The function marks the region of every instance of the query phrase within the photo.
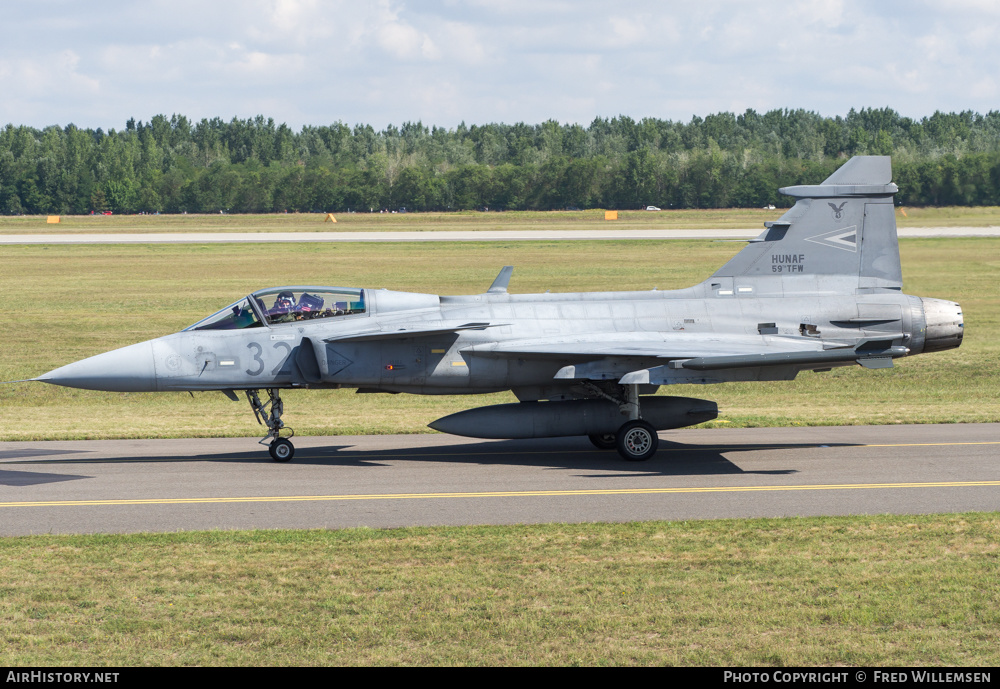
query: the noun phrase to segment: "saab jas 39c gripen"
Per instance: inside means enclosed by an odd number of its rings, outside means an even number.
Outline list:
[[[33,379],[59,385],[106,391],[221,391],[235,401],[242,391],[268,433],[263,440],[275,461],[289,461],[295,453],[282,419],[281,390],[292,388],[356,388],[360,393],[471,394],[511,390],[520,402],[470,409],[433,421],[433,430],[480,438],[531,438],[587,435],[599,448],[615,448],[627,460],[644,460],[656,453],[659,430],[680,428],[716,418],[716,403],[692,398],[653,395],[661,385],[790,380],[802,371],[853,365],[874,369],[892,367],[895,358],[959,347],[963,336],[963,315],[957,303],[903,294],[889,157],[853,157],[820,185],[785,187],[780,192],[796,199],[794,206],[702,284],[674,291],[509,294],[507,288],[513,267],[505,266],[486,292],[466,297],[340,287],[289,286],[256,291],[182,331],[69,364]]]

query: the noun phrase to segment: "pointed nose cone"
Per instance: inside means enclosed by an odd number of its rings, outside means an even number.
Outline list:
[[[151,342],[143,342],[82,360],[56,369],[40,376],[36,380],[56,385],[94,390],[127,392],[156,391],[156,376]]]

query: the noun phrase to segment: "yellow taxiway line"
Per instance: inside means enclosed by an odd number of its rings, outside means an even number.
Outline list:
[[[289,496],[227,497],[127,499],[8,502],[0,502],[0,507],[49,507],[205,504],[376,500],[421,499],[458,499],[492,497],[561,497],[607,495],[690,494],[701,493],[756,492],[880,489],[993,487],[1000,486],[1000,481],[948,481],[944,482],[912,482],[890,483],[747,486],[614,489],[460,492],[381,494],[365,494]]]

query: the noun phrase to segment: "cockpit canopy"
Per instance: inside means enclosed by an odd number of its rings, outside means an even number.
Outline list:
[[[366,313],[364,290],[352,288],[320,287],[281,287],[257,291],[191,326],[185,330],[225,330],[257,327]]]
[[[273,324],[333,317],[364,313],[366,309],[363,289],[339,288],[286,287],[258,291],[251,295],[268,324]]]

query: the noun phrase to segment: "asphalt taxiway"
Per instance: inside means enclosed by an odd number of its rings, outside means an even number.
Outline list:
[[[298,437],[293,462],[278,464],[252,439],[0,442],[0,534],[157,532],[202,529],[391,527],[395,526],[654,520],[811,515],[907,514],[1000,510],[1000,424],[818,427],[742,429],[690,429],[661,433],[660,451],[649,462],[625,463],[616,453],[597,451],[583,438],[506,441],[482,441],[442,435]]]

